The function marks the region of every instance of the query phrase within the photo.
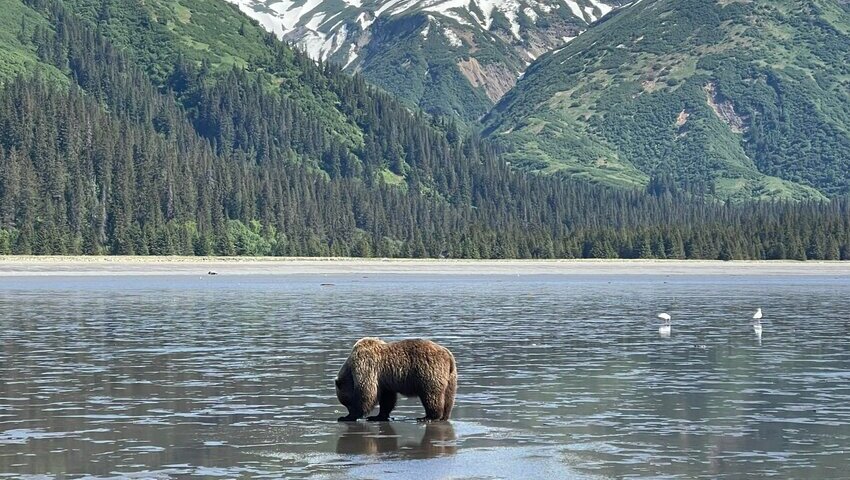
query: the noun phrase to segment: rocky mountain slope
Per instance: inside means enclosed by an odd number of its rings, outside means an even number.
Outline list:
[[[712,192],[722,198],[806,198],[844,195],[850,192],[850,3],[843,0],[643,0],[614,12],[573,42],[539,59],[485,119],[486,133],[509,150],[508,160],[529,170],[559,171],[600,182],[619,185],[645,185],[653,178],[671,178],[679,185]]]
[[[414,105],[436,114],[459,116],[467,120],[478,119],[512,87],[529,62],[546,52],[564,45],[592,23],[622,4],[621,0],[241,0],[229,0],[272,32],[304,49],[312,58],[337,62],[350,71],[359,71],[371,82]]]

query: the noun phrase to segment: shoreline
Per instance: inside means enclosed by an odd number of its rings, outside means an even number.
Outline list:
[[[729,261],[707,260],[574,260],[492,260],[344,258],[324,257],[319,258],[289,257],[197,257],[109,256],[0,256],[0,277],[35,276],[102,276],[125,275],[200,275],[212,271],[218,274],[235,275],[339,275],[354,274],[425,275],[735,275],[805,275],[850,276],[850,261]]]

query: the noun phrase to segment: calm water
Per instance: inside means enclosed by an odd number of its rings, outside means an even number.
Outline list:
[[[667,478],[766,476],[824,478],[849,476],[850,437],[850,277],[670,277],[540,276],[536,277],[342,276],[218,276],[214,277],[0,278],[0,476],[23,477],[27,475],[155,478],[216,477],[415,478],[595,478],[635,476]],[[423,413],[416,399],[402,400],[391,423],[338,424],[334,419],[344,412],[334,399],[333,377],[356,339],[370,334],[392,339],[427,336],[452,349],[457,359],[461,380],[451,423],[421,425],[412,420]],[[655,316],[661,310],[674,315],[672,338],[659,338]],[[765,309],[763,340],[755,339],[748,319],[758,305]]]

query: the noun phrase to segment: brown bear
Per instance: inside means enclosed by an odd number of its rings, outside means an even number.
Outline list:
[[[388,343],[376,338],[367,337],[356,342],[349,357],[341,368],[335,381],[337,398],[348,410],[348,415],[337,419],[341,421],[354,421],[368,414],[375,406],[379,404],[379,415],[366,418],[371,421],[387,421],[399,394],[409,397],[419,396],[425,410],[425,417],[418,419],[427,421],[448,420],[452,409],[457,385],[457,371],[454,357],[449,350],[431,341],[420,339],[411,339]]]

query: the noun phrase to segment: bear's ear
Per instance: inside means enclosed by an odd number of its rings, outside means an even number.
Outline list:
[[[341,380],[338,378],[336,378],[335,381],[335,385],[336,387],[340,387],[341,385]]]

